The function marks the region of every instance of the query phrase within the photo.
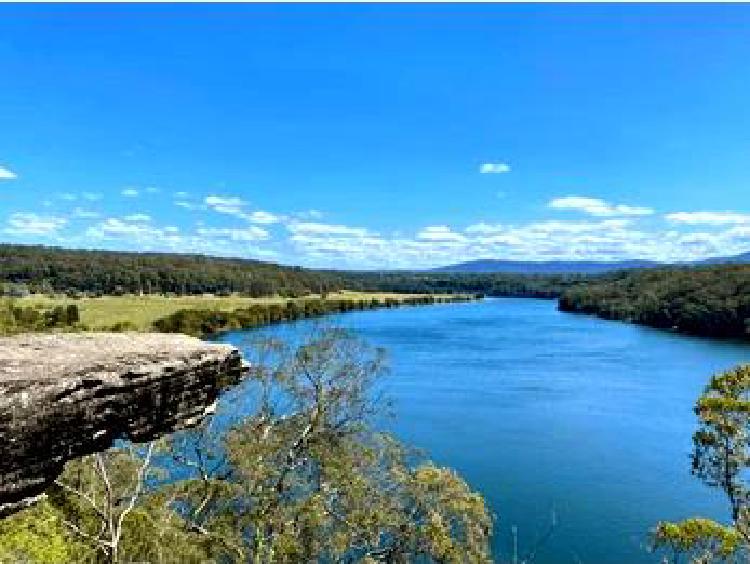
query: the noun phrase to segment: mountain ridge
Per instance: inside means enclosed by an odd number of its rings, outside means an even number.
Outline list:
[[[588,274],[596,274],[621,270],[628,270],[677,266],[695,266],[721,264],[750,263],[750,252],[724,257],[713,257],[697,261],[683,262],[660,262],[641,259],[633,259],[618,261],[559,260],[547,261],[517,261],[501,259],[478,259],[430,269],[431,272],[470,273],[507,273],[530,274],[563,274],[567,273]]]

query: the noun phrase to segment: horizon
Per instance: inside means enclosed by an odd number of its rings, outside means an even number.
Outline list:
[[[0,7],[0,53],[5,69],[0,96],[0,228],[3,242],[104,250],[170,252],[244,258],[323,269],[352,270],[418,270],[475,260],[683,262],[750,252],[750,206],[747,195],[750,119],[747,115],[750,7],[733,5],[510,5],[478,6],[356,5],[172,6],[168,13],[152,5],[4,5]]]
[[[354,272],[420,272],[441,271],[450,272],[450,268],[471,265],[477,263],[494,263],[550,265],[557,264],[567,265],[586,264],[609,265],[617,266],[630,263],[650,263],[650,265],[633,267],[636,271],[643,268],[670,266],[699,266],[704,264],[708,265],[712,263],[719,264],[724,260],[731,264],[735,259],[742,259],[738,264],[743,263],[750,259],[750,253],[741,253],[737,255],[717,255],[691,261],[681,261],[663,262],[640,258],[590,260],[585,258],[563,259],[533,259],[524,260],[502,259],[472,259],[449,264],[423,268],[396,267],[392,268],[349,268],[327,267],[302,267],[310,270],[325,271]],[[256,261],[274,265],[284,268],[298,268],[299,264],[234,255],[226,255],[185,251],[155,250],[136,250],[84,247],[70,247],[59,245],[47,245],[40,243],[22,243],[0,242],[0,246],[5,245],[17,245],[27,247],[39,247],[64,252],[89,252],[118,253],[142,255],[158,255],[196,257],[224,260],[239,260]],[[470,273],[481,274],[485,271],[465,271]]]

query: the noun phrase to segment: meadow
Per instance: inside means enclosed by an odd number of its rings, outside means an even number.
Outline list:
[[[182,310],[207,310],[229,312],[253,306],[285,305],[291,302],[303,304],[307,301],[321,299],[320,295],[313,294],[305,297],[291,298],[274,296],[254,298],[237,295],[227,296],[203,295],[195,296],[133,295],[71,298],[62,296],[35,295],[15,299],[16,306],[50,310],[59,306],[67,307],[72,304],[78,307],[80,322],[90,330],[105,330],[119,324],[126,324],[134,329],[141,331],[150,330],[154,322]],[[401,293],[340,291],[327,294],[322,299],[329,301],[341,300],[355,302],[375,300],[381,301],[394,300],[401,303],[407,300],[423,296],[423,294],[405,294]],[[434,295],[435,300],[448,299],[455,296],[445,295]]]

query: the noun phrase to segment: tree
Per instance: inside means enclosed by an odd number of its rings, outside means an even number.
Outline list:
[[[750,462],[750,365],[738,367],[713,378],[696,404],[695,411],[700,421],[700,427],[693,436],[694,448],[692,457],[693,473],[708,485],[723,490],[729,501],[733,520],[737,522],[741,512],[748,504],[748,489],[742,474]]]
[[[62,524],[60,512],[45,499],[24,511],[0,520],[0,562],[47,564],[64,564],[79,561],[86,552],[87,546],[69,535]]]
[[[488,540],[492,523],[483,501],[455,472],[428,464],[415,467],[409,465],[410,452],[390,436],[372,431],[371,422],[387,405],[373,387],[384,371],[383,352],[368,347],[349,332],[328,328],[292,351],[277,342],[266,345],[265,353],[280,358],[274,367],[256,363],[253,376],[258,385],[258,410],[229,431],[221,448],[209,440],[212,435],[199,429],[172,443],[180,461],[195,468],[194,478],[174,485],[181,495],[179,504],[195,530],[212,537],[227,550],[223,557],[262,562],[288,562],[311,561],[353,562],[368,558],[386,562],[406,562],[418,556],[436,562],[489,562]]]
[[[417,464],[416,454],[389,435],[373,430],[374,419],[388,411],[388,404],[378,392],[378,382],[385,372],[384,352],[368,346],[352,334],[339,329],[322,329],[295,348],[274,340],[256,346],[257,362],[252,362],[250,389],[243,388],[242,401],[255,398],[255,409],[247,416],[234,420],[221,413],[196,428],[174,434],[158,446],[122,446],[68,465],[49,498],[67,532],[103,562],[190,562],[205,561],[266,563],[327,562],[343,563],[364,562],[490,562],[489,539],[493,524],[484,502],[454,471],[427,463]]]
[[[654,545],[657,550],[668,550],[675,562],[684,554],[697,563],[720,561],[747,561],[750,544],[750,500],[747,471],[750,464],[750,365],[744,365],[713,377],[696,403],[695,412],[699,419],[699,427],[693,436],[692,473],[708,485],[722,490],[727,497],[733,524],[726,526],[707,519],[697,518],[688,519],[678,523],[660,522],[654,532]]]
[[[60,504],[66,509],[64,523],[73,534],[88,542],[105,556],[107,561],[114,563],[120,562],[121,545],[125,528],[125,522],[144,494],[154,445],[150,443],[142,454],[142,459],[135,455],[134,446],[127,449],[114,449],[88,457],[82,464],[71,464],[61,477],[55,480],[55,485],[66,497]]]
[[[48,494],[47,504],[53,507],[60,526],[66,531],[70,546],[76,547],[75,556],[64,561],[121,563],[134,561],[155,563],[192,562],[207,562],[211,556],[210,547],[203,538],[192,533],[174,505],[176,499],[160,482],[162,474],[153,464],[153,454],[161,450],[158,442],[140,446],[124,445],[69,463]]]

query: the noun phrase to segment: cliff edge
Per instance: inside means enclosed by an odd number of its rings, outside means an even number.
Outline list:
[[[31,503],[57,477],[68,460],[107,449],[118,438],[145,441],[164,433],[194,425],[211,411],[221,390],[238,382],[246,370],[239,352],[229,345],[211,344],[186,335],[147,333],[65,333],[61,334],[32,334],[0,338],[0,516]]]

